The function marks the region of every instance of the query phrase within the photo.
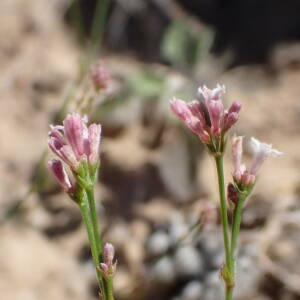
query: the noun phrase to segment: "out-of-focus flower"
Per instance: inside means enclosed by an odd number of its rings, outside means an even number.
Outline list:
[[[201,201],[200,210],[200,220],[203,225],[216,224],[218,221],[218,210],[216,206],[210,201],[206,200],[208,201]]]
[[[113,262],[115,254],[115,250],[113,245],[109,243],[106,243],[103,250],[103,263],[100,263],[100,264],[99,268],[105,278],[109,278],[113,276],[114,276],[116,269],[116,263]]]
[[[239,117],[239,112],[242,105],[235,101],[228,110],[225,110],[220,96],[225,92],[225,87],[218,84],[216,88],[212,90],[209,89],[205,86],[199,89],[200,94],[204,97],[204,102],[194,101],[187,103],[182,100],[174,98],[170,103],[172,110],[177,117],[182,120],[191,131],[197,135],[202,142],[208,145],[215,145],[216,140],[220,142],[225,134],[237,121]],[[216,151],[220,149],[215,149]]]
[[[75,189],[74,185],[68,175],[61,161],[53,159],[54,160],[49,161],[48,163],[48,167],[50,171],[56,179],[57,181],[67,193],[71,194],[74,193]]]
[[[254,154],[253,160],[251,165],[250,170],[247,170],[246,166],[241,163],[243,150],[243,137],[238,137],[234,136],[232,140],[232,153],[234,169],[233,174],[234,181],[238,184],[245,186],[250,186],[255,183],[256,177],[258,170],[266,159],[267,157],[271,156],[276,157],[282,155],[283,153],[277,150],[272,148],[272,145],[267,144],[259,142],[259,141],[252,137],[250,141],[250,144]]]
[[[91,68],[90,75],[94,86],[97,91],[104,90],[106,90],[108,87],[109,82],[111,78],[110,74],[106,66],[102,60],[98,60],[95,65]]]

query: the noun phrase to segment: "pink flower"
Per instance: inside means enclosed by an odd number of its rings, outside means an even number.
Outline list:
[[[209,89],[205,86],[199,89],[200,94],[202,94],[204,101],[202,102],[194,101],[187,103],[181,100],[175,98],[170,102],[171,108],[175,115],[184,122],[189,129],[198,136],[201,141],[206,144],[211,144],[213,137],[219,138],[223,136],[237,121],[239,117],[239,112],[242,106],[237,102],[233,103],[229,109],[230,110],[225,110],[220,96],[225,92],[225,87],[218,84],[216,88],[212,90]]]
[[[111,77],[108,70],[103,61],[99,60],[92,68],[90,74],[92,80],[95,88],[97,90],[106,90]]]
[[[196,134],[203,143],[207,143],[210,141],[210,137],[206,127],[206,123],[204,118],[204,114],[200,105],[198,102],[194,101],[190,103],[187,103],[182,100],[174,98],[170,103],[172,111],[178,118],[182,120],[191,131]]]
[[[247,170],[245,165],[241,163],[242,157],[243,148],[242,144],[243,140],[243,137],[233,137],[232,142],[232,153],[234,169],[233,173],[233,177],[235,182],[244,186],[249,186],[254,184],[256,179],[257,172],[267,157],[272,156],[276,157],[282,155],[282,152],[272,149],[272,145],[265,144],[260,142],[252,137],[250,141],[250,144],[254,153],[253,161],[250,170],[251,171]]]
[[[95,165],[99,160],[99,148],[101,136],[101,125],[91,124],[88,128],[84,119],[77,113],[74,113],[67,116],[63,123],[63,126],[51,126],[51,130],[49,134],[49,139],[48,143],[51,150],[75,172],[77,171],[81,163],[86,161],[91,165]]]
[[[57,181],[67,193],[73,193],[75,190],[74,185],[71,181],[65,170],[61,161],[53,159],[54,160],[52,160],[48,162],[48,167],[50,171],[53,175]]]

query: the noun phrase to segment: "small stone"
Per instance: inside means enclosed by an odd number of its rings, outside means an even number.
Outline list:
[[[149,253],[155,255],[159,255],[164,253],[168,250],[170,243],[170,239],[167,233],[166,233],[162,231],[158,231],[151,236],[148,242],[148,249]]]
[[[203,292],[203,286],[199,281],[195,280],[190,282],[185,286],[185,287],[182,293],[182,300],[199,300]]]
[[[216,271],[209,273],[206,278],[204,286],[205,289],[203,295],[203,299],[208,300],[210,300],[223,299],[224,295],[224,292],[222,280],[220,277],[220,275],[219,271]]]
[[[166,256],[159,260],[155,263],[152,269],[151,276],[153,280],[161,282],[168,283],[173,281],[175,277],[175,269],[173,261],[170,257]]]
[[[191,245],[187,245],[179,248],[177,250],[174,257],[175,261],[176,271],[181,275],[188,276],[193,275],[197,275],[202,274],[204,270],[204,266],[202,258],[199,254],[198,250],[192,246]]]
[[[172,241],[172,243],[176,243],[182,239],[188,232],[188,227],[185,223],[181,214],[177,213],[173,213],[170,220],[170,237]]]

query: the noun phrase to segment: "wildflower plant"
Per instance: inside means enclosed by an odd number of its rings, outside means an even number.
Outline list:
[[[216,89],[210,90],[206,86],[199,88],[199,92],[202,96],[202,100],[198,101],[187,102],[175,98],[170,101],[171,110],[199,139],[203,143],[214,158],[217,170],[220,202],[220,212],[223,234],[225,257],[225,262],[221,269],[221,275],[224,281],[226,289],[225,294],[225,300],[231,300],[233,296],[233,291],[235,284],[236,250],[242,215],[244,204],[253,189],[257,179],[257,172],[267,157],[272,156],[280,156],[282,153],[272,148],[272,146],[258,141],[254,138],[251,138],[251,145],[254,155],[252,165],[248,170],[242,162],[243,144],[243,137],[233,137],[232,142],[233,171],[232,175],[233,179],[227,186],[227,194],[228,200],[233,204],[233,219],[230,225],[228,219],[228,210],[227,201],[225,193],[225,184],[223,166],[223,159],[226,148],[229,130],[238,121],[241,104],[237,102],[232,103],[228,109],[224,108],[221,97],[225,90],[225,86],[217,85]]]
[[[98,217],[94,197],[94,187],[96,183],[100,164],[99,151],[101,136],[101,125],[97,124],[92,124],[87,127],[87,120],[83,118],[76,112],[67,116],[63,122],[63,125],[51,126],[48,143],[49,147],[58,158],[48,162],[48,166],[50,171],[56,180],[70,197],[79,207],[88,236],[90,246],[94,265],[95,265],[100,292],[100,300],[113,300],[113,291],[112,282],[116,267],[113,262],[114,254],[114,247],[110,244],[106,244],[103,248],[99,227]],[[103,270],[105,264],[106,270]]]

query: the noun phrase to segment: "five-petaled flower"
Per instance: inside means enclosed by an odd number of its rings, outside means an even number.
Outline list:
[[[228,110],[225,110],[220,96],[225,92],[225,87],[218,84],[216,88],[212,90],[208,89],[206,86],[199,88],[199,92],[203,95],[204,101],[200,102],[196,100],[188,103],[182,100],[174,98],[170,103],[172,110],[177,117],[181,119],[192,132],[196,134],[203,143],[208,145],[212,152],[217,152],[222,150],[224,141],[223,139],[225,134],[237,121],[239,117],[239,112],[241,108],[241,104],[237,102],[233,103]]]

